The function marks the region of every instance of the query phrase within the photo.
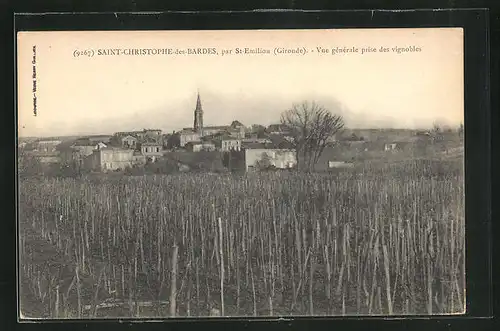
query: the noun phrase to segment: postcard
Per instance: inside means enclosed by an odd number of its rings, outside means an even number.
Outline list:
[[[444,315],[465,314],[464,111],[464,45],[462,28],[148,31],[26,31],[17,33],[18,233],[18,292],[19,320],[121,318],[148,319],[212,317],[383,316]]]

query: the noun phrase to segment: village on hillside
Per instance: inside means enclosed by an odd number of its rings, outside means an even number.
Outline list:
[[[68,168],[83,172],[117,172],[143,168],[149,165],[169,161],[180,171],[189,171],[210,163],[205,169],[212,170],[236,170],[247,171],[269,169],[294,169],[298,164],[292,138],[283,124],[272,124],[266,127],[258,124],[246,126],[236,119],[227,125],[217,126],[203,126],[204,111],[199,93],[194,111],[193,126],[169,133],[165,133],[160,129],[144,129],[140,131],[116,132],[110,135],[99,135],[65,138],[49,138],[18,141],[19,154],[39,161],[43,168]],[[445,141],[439,147],[445,154],[463,151],[463,130],[450,128],[440,130],[438,140],[433,130],[363,129],[344,129],[328,139],[327,145],[320,158],[313,168],[319,172],[334,168],[351,167],[359,160],[374,157],[388,157],[424,155],[431,145],[435,147],[436,140]]]

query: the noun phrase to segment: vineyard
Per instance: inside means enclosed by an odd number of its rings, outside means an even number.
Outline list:
[[[464,208],[463,170],[456,162],[448,169],[438,164],[413,161],[334,174],[258,173],[241,175],[196,173],[155,176],[65,179],[47,178],[24,179],[19,183],[20,291],[22,316],[29,318],[177,317],[221,315],[226,316],[445,314],[463,312],[465,295]]]

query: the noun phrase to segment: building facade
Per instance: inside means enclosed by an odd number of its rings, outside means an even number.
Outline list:
[[[184,147],[187,143],[192,142],[200,141],[201,136],[200,133],[196,132],[192,130],[187,130],[185,129],[181,131],[174,134],[174,136],[172,140],[174,141],[174,146],[180,147]]]
[[[162,148],[163,148],[162,144],[158,143],[150,142],[148,142],[146,143],[141,144],[141,150],[142,156],[143,154],[146,159],[146,161],[153,162],[154,162],[163,155]]]
[[[223,152],[232,151],[240,151],[241,149],[241,140],[233,138],[227,137],[229,138],[223,138],[219,140],[216,141],[215,145],[219,150]]]
[[[84,164],[86,168],[90,170],[106,172],[110,171],[123,170],[128,167],[133,167],[137,165],[141,165],[145,163],[145,156],[131,149],[116,148],[108,147],[102,149],[96,150],[86,158]]]
[[[127,135],[121,138],[121,147],[126,148],[136,149],[137,147],[138,139],[135,137],[131,135]]]
[[[70,145],[64,145],[66,146],[59,145],[60,157],[62,163],[67,164],[75,163],[80,166],[84,164],[84,159],[92,154],[96,150],[102,149],[108,146],[102,142],[95,143],[91,141],[85,140],[77,140],[76,142]]]

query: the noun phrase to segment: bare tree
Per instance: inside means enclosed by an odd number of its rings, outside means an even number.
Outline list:
[[[329,138],[333,136],[344,127],[344,122],[342,116],[333,114],[328,110],[315,102],[304,101],[300,104],[295,104],[281,115],[281,123],[286,127],[291,138],[291,142],[296,151],[298,169],[303,169],[299,164],[302,159],[305,170],[310,170],[318,161],[324,150]]]

